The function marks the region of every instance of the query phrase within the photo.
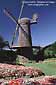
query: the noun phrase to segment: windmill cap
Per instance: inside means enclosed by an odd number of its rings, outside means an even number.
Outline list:
[[[20,18],[22,19],[18,19],[18,21],[21,25],[22,24],[30,23],[30,19],[28,18]]]

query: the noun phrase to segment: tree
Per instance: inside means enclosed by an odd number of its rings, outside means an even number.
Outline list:
[[[4,40],[2,36],[0,34],[0,49],[4,48],[3,47],[3,44]]]
[[[4,40],[2,36],[0,36],[0,49],[2,49],[6,46],[8,46],[10,49],[9,42],[8,41],[4,41]]]

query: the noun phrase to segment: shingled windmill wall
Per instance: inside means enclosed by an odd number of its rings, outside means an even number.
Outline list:
[[[28,18],[22,18],[22,19],[18,20],[19,23],[20,23],[21,27],[19,27],[19,47],[31,47],[32,46],[32,39],[31,39],[30,20]],[[22,28],[21,28],[22,27]]]
[[[19,43],[18,44],[19,45],[19,48],[17,52],[22,55],[28,57],[28,58],[32,58],[32,38],[31,39],[30,20],[28,18],[23,18],[18,20],[18,22],[20,23],[21,27],[19,27]],[[22,27],[22,28],[21,28]]]

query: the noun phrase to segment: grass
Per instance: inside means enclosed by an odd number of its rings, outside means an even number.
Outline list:
[[[52,61],[47,60],[47,62],[34,63],[27,63],[23,65],[30,67],[28,66],[31,66],[36,68],[40,68],[45,74],[46,75],[56,75],[56,62],[54,60]],[[46,61],[46,60],[45,59],[45,61]]]

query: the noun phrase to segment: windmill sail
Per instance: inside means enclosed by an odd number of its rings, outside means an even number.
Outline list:
[[[16,29],[13,35],[11,46],[13,46],[16,36],[16,33],[19,27],[17,23]]]
[[[14,44],[14,41],[16,37],[16,30],[13,35],[11,46]]]
[[[12,19],[14,23],[15,21],[16,25],[18,22],[14,16],[11,14],[13,13],[11,13],[5,8],[3,11],[6,15]]]

